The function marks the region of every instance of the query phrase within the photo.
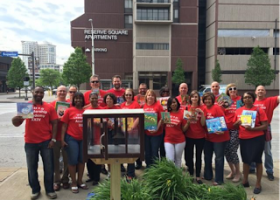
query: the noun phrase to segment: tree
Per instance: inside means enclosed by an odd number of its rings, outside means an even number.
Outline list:
[[[18,88],[19,92],[19,97],[21,97],[21,93],[20,89],[24,87],[23,81],[24,83],[24,77],[26,77],[28,76],[26,67],[25,66],[25,65],[20,58],[14,58],[12,62],[11,67],[8,72],[7,78],[8,80],[8,86],[12,88]]]
[[[59,85],[61,79],[61,75],[60,74],[57,70],[51,69],[43,69],[41,70],[40,71],[40,78],[36,80],[37,85],[46,86],[47,86],[51,87],[51,90]]]
[[[245,83],[254,85],[256,87],[259,85],[264,85],[262,86],[270,85],[275,77],[275,72],[271,67],[270,61],[268,56],[261,48],[260,50],[259,46],[254,48],[250,58],[248,61],[247,65],[248,67],[245,73]]]
[[[75,50],[75,52],[71,54],[68,60],[64,65],[63,69],[63,73],[62,76],[63,76],[63,80],[68,84],[77,86],[79,91],[80,85],[81,84],[88,81],[91,75],[91,66],[87,63],[86,58],[86,57],[83,53],[81,48],[77,47]]]
[[[221,71],[220,64],[218,60],[216,60],[215,68],[213,69],[212,70],[212,77],[213,81],[215,81],[219,83],[223,80],[221,78],[222,74],[221,76]]]
[[[172,77],[172,82],[176,84],[177,85],[181,84],[181,83],[185,82],[185,76],[183,68],[183,63],[181,59],[179,57],[176,62],[176,70],[175,68],[174,73]]]

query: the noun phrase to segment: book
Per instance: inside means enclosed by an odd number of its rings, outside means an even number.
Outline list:
[[[240,108],[240,107],[244,106],[244,105],[241,100],[237,100],[239,101],[236,101],[236,109]]]
[[[164,110],[167,110],[167,104],[169,97],[161,97],[159,100],[159,101],[162,106]]]
[[[57,112],[58,117],[62,117],[64,114],[65,110],[69,108],[70,107],[70,103],[66,102],[57,101],[55,107],[55,108]]]
[[[95,89],[94,90],[93,88],[92,93],[94,93],[98,95],[99,95],[99,89],[97,88]]]
[[[149,131],[153,131],[157,130],[157,113],[145,113],[144,116],[144,129]]]
[[[216,117],[218,118],[207,119],[206,122],[207,129],[209,134],[210,134],[214,133],[218,131],[224,131],[228,130],[226,124],[224,117]]]
[[[188,95],[183,96],[185,95],[181,95],[181,105],[188,105],[189,103],[189,101],[190,99]]]
[[[221,105],[225,108],[227,108],[231,106],[233,102],[229,96],[224,93],[220,94],[220,95],[217,100],[218,104],[223,104]]]
[[[251,128],[254,128],[255,127],[255,123],[256,119],[257,111],[245,110],[243,110],[242,113],[242,115],[251,115],[251,121],[252,119],[251,124]]]
[[[132,130],[134,122],[134,119],[132,117],[128,117],[127,120],[127,130],[128,132]],[[126,123],[125,118],[121,118],[121,128],[124,133],[126,129]]]
[[[145,102],[145,95],[138,95],[138,103],[142,108],[144,106]]]
[[[118,96],[120,97],[117,97],[117,104],[120,104],[124,102],[124,98],[122,96]]]
[[[241,124],[242,125],[244,126],[247,125],[251,126],[252,120],[252,116],[250,115],[242,115],[240,116]]]
[[[196,119],[197,115],[197,112],[196,111],[188,110],[184,110],[183,118],[187,120],[189,120],[191,118]]]
[[[22,116],[25,119],[29,118],[33,118],[34,116],[34,112],[32,103],[17,103],[17,114],[18,116]]]
[[[170,113],[168,112],[161,112],[161,117],[164,123],[170,123],[171,121],[170,117]]]

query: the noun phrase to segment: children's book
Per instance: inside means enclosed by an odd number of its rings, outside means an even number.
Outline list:
[[[161,112],[161,117],[164,123],[170,123],[171,121],[170,117],[170,113],[168,112]]]
[[[225,108],[227,108],[231,106],[233,102],[229,96],[224,93],[220,94],[220,95],[217,100],[218,104],[223,104],[221,105]]]
[[[124,102],[124,100],[122,96],[118,96],[120,97],[117,97],[117,104],[120,104]]]
[[[157,113],[145,113],[144,116],[144,129],[146,130],[153,131],[157,130]]]
[[[95,89],[94,90],[93,88],[92,93],[94,93],[98,95],[99,95],[99,89],[97,88]]]
[[[128,117],[130,118],[127,118],[127,131],[131,131],[133,127],[134,119],[132,117]],[[125,118],[121,118],[121,128],[124,133],[126,128],[126,123]]]
[[[252,119],[251,124],[251,128],[254,128],[255,126],[256,119],[257,111],[245,110],[243,110],[242,115],[251,115],[252,118],[250,119]]]
[[[240,108],[240,107],[244,106],[244,105],[241,100],[237,100],[239,101],[236,101],[236,109]]]
[[[29,118],[33,118],[34,116],[33,106],[32,103],[17,103],[17,114],[18,116],[22,116],[25,119]]]
[[[241,124],[242,125],[244,126],[247,125],[251,126],[252,122],[252,116],[250,115],[242,115],[240,116]]]
[[[162,106],[164,110],[167,110],[167,104],[169,97],[161,97],[159,100],[159,101]]]
[[[69,108],[70,107],[70,103],[66,102],[57,101],[55,107],[55,108],[57,112],[58,117],[62,117],[64,114],[65,110]]]
[[[187,120],[189,120],[191,118],[196,119],[197,115],[197,112],[193,110],[184,110],[183,118]]]
[[[145,102],[145,96],[143,95],[138,95],[138,103],[141,107],[144,106]]]
[[[228,130],[226,124],[224,117],[216,117],[218,118],[207,119],[206,122],[207,129],[209,134],[210,134],[214,133],[218,131],[224,131]]]

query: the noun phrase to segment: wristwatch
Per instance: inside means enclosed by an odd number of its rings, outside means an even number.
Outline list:
[[[51,141],[56,142],[56,139],[52,138],[54,139],[51,139]]]

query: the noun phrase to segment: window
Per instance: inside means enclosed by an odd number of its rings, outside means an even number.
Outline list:
[[[136,49],[154,50],[169,50],[169,44],[167,43],[136,43]]]
[[[273,48],[273,55],[279,55],[279,48]]]
[[[132,13],[132,4],[133,6],[132,0],[124,0],[124,9],[125,13]]]
[[[274,28],[274,37],[279,37],[279,29],[277,29],[275,30]]]
[[[173,12],[174,14],[173,18],[173,22],[179,22],[179,9],[178,8],[173,10],[175,11]]]
[[[164,86],[167,84],[167,73],[165,72],[139,72],[139,83],[146,83],[148,87],[148,88],[156,90],[162,89],[160,88]]]
[[[269,31],[269,29],[259,30],[249,30],[243,29],[245,30],[226,29],[222,29],[218,30],[218,37],[268,37],[270,36]]]
[[[221,55],[251,55],[253,51],[253,48],[218,48],[218,54]],[[266,53],[268,53],[268,48],[260,48]]]
[[[125,23],[124,27],[127,28],[132,28],[133,27],[132,22],[132,15],[125,15]]]
[[[169,20],[169,9],[167,8],[138,8],[137,11],[137,20]]]

